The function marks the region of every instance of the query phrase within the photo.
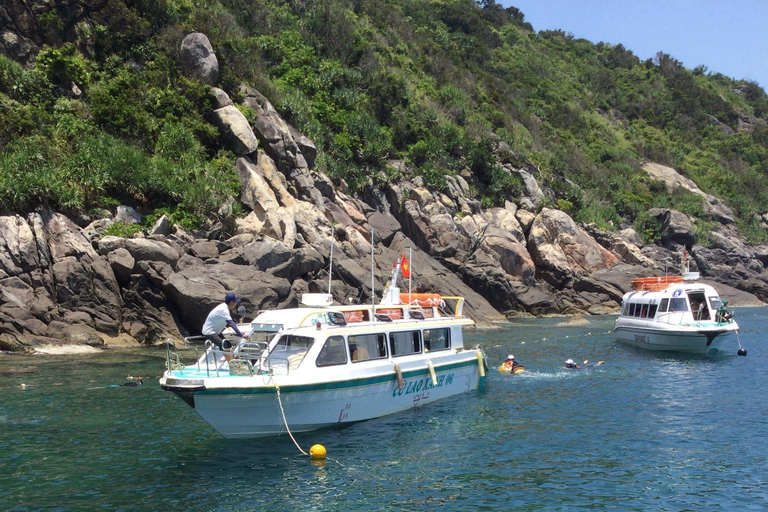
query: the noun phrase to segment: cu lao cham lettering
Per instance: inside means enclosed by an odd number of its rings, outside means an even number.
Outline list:
[[[401,388],[398,389],[396,385],[393,391],[393,397],[415,393],[441,387],[444,385],[450,385],[453,381],[455,374],[451,373],[446,375],[440,375],[437,379],[437,383],[433,385],[431,377],[428,377],[416,380],[406,380]]]

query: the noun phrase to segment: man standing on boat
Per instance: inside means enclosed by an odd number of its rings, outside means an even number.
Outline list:
[[[231,344],[222,338],[222,332],[227,326],[232,327],[237,336],[244,337],[236,323],[232,320],[231,312],[234,312],[241,299],[237,297],[234,292],[228,292],[225,296],[224,302],[215,307],[208,315],[202,329],[202,334],[210,341],[220,349],[227,349],[231,348]]]

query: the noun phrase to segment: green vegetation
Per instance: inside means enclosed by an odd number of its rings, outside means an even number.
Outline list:
[[[492,0],[422,0],[285,2],[276,0],[109,0],[77,25],[74,39],[54,10],[39,15],[40,38],[48,43],[29,70],[0,56],[0,194],[0,209],[20,212],[42,204],[67,210],[107,207],[116,201],[173,209],[200,220],[239,190],[232,155],[221,153],[216,129],[205,119],[211,105],[204,86],[182,75],[175,57],[182,35],[197,30],[209,36],[221,64],[221,86],[236,99],[237,85],[248,82],[267,96],[283,116],[318,145],[318,167],[359,191],[372,178],[378,182],[420,174],[429,187],[445,188],[445,177],[469,169],[477,179],[472,186],[484,207],[518,199],[523,188],[520,179],[500,166],[503,161],[518,167],[531,163],[538,167],[537,180],[557,194],[552,204],[581,220],[609,230],[632,222],[646,240],[658,240],[658,225],[645,213],[651,207],[672,207],[697,217],[702,214],[700,198],[665,191],[639,168],[645,160],[672,166],[733,208],[743,233],[754,243],[768,238],[753,218],[768,211],[768,126],[759,119],[768,116],[768,96],[756,83],[734,80],[700,67],[690,71],[666,53],[643,62],[620,45],[594,44],[557,30],[535,33],[517,9],[501,7]],[[712,223],[700,219],[696,235],[705,242]],[[387,164],[393,159],[406,162],[406,172]],[[753,120],[749,129],[738,129],[744,118]],[[252,120],[256,114],[246,108],[243,113]]]

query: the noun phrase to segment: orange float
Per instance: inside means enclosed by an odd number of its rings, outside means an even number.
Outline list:
[[[363,322],[364,318],[364,315],[362,311],[344,311],[343,314],[347,323]]]
[[[631,280],[631,284],[634,290],[641,291],[658,291],[666,289],[671,284],[683,282],[683,276],[657,276],[653,277],[636,278]]]
[[[437,293],[400,293],[400,301],[404,304],[417,305],[423,307],[439,306],[441,302],[441,295]]]
[[[377,308],[376,313],[389,315],[388,316],[394,320],[403,318],[403,314],[402,309],[381,309]]]

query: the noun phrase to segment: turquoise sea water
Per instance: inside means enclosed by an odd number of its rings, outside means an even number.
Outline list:
[[[268,440],[224,440],[180,400],[157,384],[164,362],[164,349],[110,350],[87,356],[0,356],[0,510],[78,510],[291,511],[316,510],[361,511],[404,510],[768,510],[768,361],[766,309],[738,309],[736,317],[741,326],[741,341],[750,355],[738,358],[735,338],[721,353],[706,357],[649,353],[614,343],[610,332],[615,317],[591,317],[589,327],[557,327],[562,319],[520,320],[503,329],[467,332],[467,345],[483,344],[493,366],[512,352],[528,371],[519,377],[490,371],[488,388],[383,418],[297,436],[305,451],[316,442],[326,446],[330,459],[324,464],[313,463],[300,454],[287,436]],[[146,377],[141,388],[105,388],[125,381],[127,375]],[[568,372],[561,367],[565,359],[590,360],[586,369]]]

